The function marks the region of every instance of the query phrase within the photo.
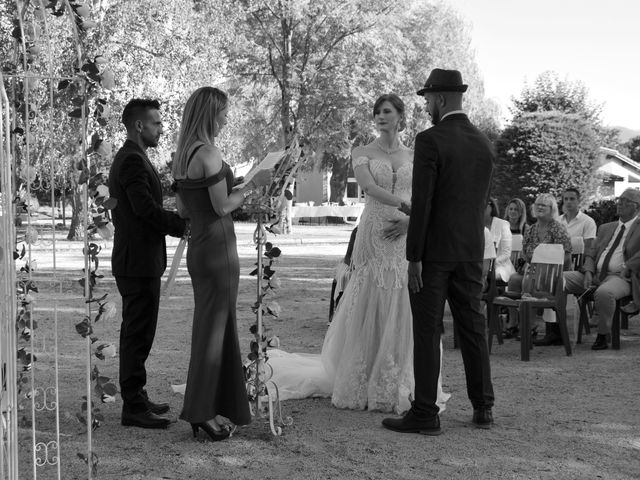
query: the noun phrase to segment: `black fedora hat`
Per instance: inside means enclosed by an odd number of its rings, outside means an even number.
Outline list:
[[[446,70],[437,68],[432,70],[426,82],[424,87],[417,92],[418,95],[422,95],[426,93],[435,92],[465,92],[469,86],[462,83],[462,74],[457,70]]]

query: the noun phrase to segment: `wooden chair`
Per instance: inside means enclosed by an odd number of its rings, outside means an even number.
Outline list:
[[[488,341],[489,351],[491,351],[492,339],[494,334],[497,336],[499,344],[503,344],[502,330],[496,310],[493,306],[493,298],[495,298],[498,292],[497,281],[495,275],[495,260],[497,252],[495,243],[485,244],[485,249],[483,261],[489,261],[489,267],[485,278],[483,279],[486,283],[482,293],[481,300],[485,302],[486,306],[486,313],[488,325]],[[459,345],[456,324],[454,319],[453,326],[453,345],[456,350]],[[455,317],[456,313],[450,304],[451,314]]]
[[[514,267],[517,267],[517,263],[523,248],[523,236],[520,234],[512,234],[512,238],[511,261]]]
[[[495,273],[495,259],[491,259],[490,268],[487,277],[487,287],[483,293],[482,298],[486,305],[486,312],[488,324],[488,333],[487,337],[489,353],[491,353],[493,340],[493,336],[495,335],[499,344],[502,345],[504,342],[502,334],[503,327],[498,314],[498,310],[494,305],[494,300],[499,294],[498,282]]]
[[[620,329],[628,329],[628,314],[622,311],[620,307],[632,300],[631,295],[620,299],[616,300],[616,306],[612,320],[611,333],[611,344],[613,350],[620,350]],[[582,343],[582,333],[584,329],[586,335],[590,335],[590,330],[589,321],[591,317],[589,311],[589,305],[593,303],[594,299],[593,295],[596,289],[594,288],[589,290],[578,299],[579,313],[579,319],[578,332],[576,342],[578,344]]]
[[[518,312],[521,341],[521,361],[529,361],[532,346],[531,331],[531,319],[535,317],[535,310],[549,308],[555,310],[567,356],[571,356],[571,347],[566,319],[566,297],[563,286],[563,276],[564,250],[562,245],[556,244],[540,244],[534,251],[532,262],[527,268],[524,275],[521,295],[517,298],[511,298],[504,296],[497,296],[492,303],[497,306],[506,306]]]
[[[612,321],[611,334],[611,341],[612,349],[616,350],[620,350],[620,329],[628,329],[628,321],[629,315],[621,310],[620,307],[625,304],[632,300],[631,296],[616,300],[616,307]]]
[[[521,257],[523,246],[523,235],[519,234],[512,234],[512,247],[510,260],[515,270],[518,266],[518,261]],[[509,318],[514,322],[518,322],[517,315],[517,310],[509,307],[508,312]],[[502,291],[506,290],[509,282],[497,281],[498,290]],[[498,311],[496,308],[496,312]]]

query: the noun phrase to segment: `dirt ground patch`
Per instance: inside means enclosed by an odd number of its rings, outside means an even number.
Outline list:
[[[160,479],[416,479],[433,478],[478,479],[628,479],[640,477],[640,320],[632,318],[629,331],[623,331],[621,351],[591,352],[592,335],[567,358],[562,347],[534,348],[530,362],[519,361],[519,343],[512,339],[495,346],[491,358],[496,400],[494,411],[495,427],[487,432],[470,426],[471,408],[467,396],[460,352],[453,349],[451,317],[445,319],[443,386],[453,395],[442,418],[443,436],[400,435],[383,429],[379,423],[387,415],[376,412],[333,409],[329,399],[312,399],[283,402],[283,412],[294,420],[281,437],[272,437],[266,420],[257,418],[250,426],[240,428],[231,440],[217,443],[193,440],[188,424],[176,421],[166,432],[120,427],[121,402],[100,405],[106,422],[94,432],[94,448],[99,457],[98,478],[143,480]],[[282,349],[295,352],[319,352],[326,329],[330,289],[334,266],[344,253],[351,227],[347,226],[297,227],[293,235],[272,239],[284,252],[277,269],[283,283],[278,299],[283,311],[281,318],[268,323],[282,341]],[[60,348],[61,464],[64,479],[86,478],[86,468],[75,454],[85,450],[86,434],[72,416],[78,411],[84,386],[82,359],[85,343],[76,335],[73,327],[82,317],[82,302],[73,283],[82,268],[79,244],[59,244],[57,285],[64,285],[60,294],[44,288],[37,307],[42,320],[39,336],[51,339],[53,298],[58,304]],[[170,402],[173,416],[179,415],[183,397],[172,392],[171,385],[185,382],[188,363],[193,296],[184,264],[171,298],[162,298],[157,338],[148,363],[148,389],[152,398]],[[242,275],[238,312],[241,347],[248,353],[255,286],[249,274],[255,260],[250,225],[237,226]],[[20,431],[21,479],[31,479],[31,429]],[[101,254],[104,279],[99,283],[100,292],[108,292],[120,307],[120,300],[108,267],[109,243]],[[37,378],[45,382],[52,378],[52,353],[44,346],[36,367]],[[118,341],[119,318],[95,328],[102,341]],[[37,420],[38,442],[52,437],[53,419],[43,414]],[[117,358],[97,363],[104,375],[117,377]],[[51,265],[42,246],[39,278],[46,280]],[[53,467],[38,468],[38,478],[53,478]],[[170,242],[170,254],[176,242]]]

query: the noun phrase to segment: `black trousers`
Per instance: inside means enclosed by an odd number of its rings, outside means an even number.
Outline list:
[[[486,319],[481,310],[482,272],[482,262],[423,262],[422,269],[423,290],[415,294],[409,293],[413,318],[414,351],[415,398],[412,408],[414,414],[420,418],[430,417],[438,414],[439,408],[436,404],[437,394],[437,385],[440,368],[440,340],[443,329],[443,319],[445,300],[449,301],[459,338],[459,343],[465,370],[468,395],[474,408],[493,406],[494,396],[491,378],[488,348],[486,338]]]
[[[116,283],[122,298],[122,321],[120,335],[120,358],[119,379],[121,394],[123,401],[123,411],[138,413],[146,410],[146,393],[144,389],[147,378],[145,364],[154,340],[156,330],[159,306],[160,290],[160,278],[146,277],[126,277],[116,276]]]

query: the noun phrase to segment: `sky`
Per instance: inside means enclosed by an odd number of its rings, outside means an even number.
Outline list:
[[[640,0],[442,0],[455,8],[468,22],[479,68],[484,78],[486,95],[501,104],[504,118],[509,118],[510,97],[519,95],[526,83],[531,84],[541,72],[548,70],[556,71],[562,79],[579,80],[588,88],[590,101],[603,105],[602,118],[604,125],[640,129]]]

